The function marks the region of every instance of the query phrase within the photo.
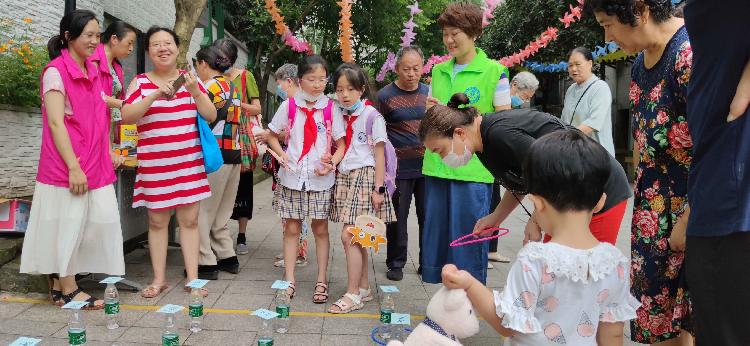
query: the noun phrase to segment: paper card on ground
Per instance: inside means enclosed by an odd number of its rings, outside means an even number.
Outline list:
[[[168,304],[163,306],[156,312],[163,313],[176,313],[184,309],[184,307],[179,305],[172,304]]]
[[[402,325],[410,325],[410,314],[392,313],[391,316],[391,324]]]
[[[125,278],[120,277],[112,276],[114,277],[110,277],[106,278],[99,282],[99,283],[106,284],[114,284],[123,280]]]
[[[398,293],[399,291],[399,290],[396,286],[390,285],[381,285],[380,288],[384,293]]]
[[[198,289],[203,288],[209,281],[207,280],[199,279],[195,279],[191,281],[185,286],[195,289]]]
[[[72,301],[61,307],[64,309],[76,309],[76,310],[80,309],[85,306],[89,304],[88,303],[87,301]]]
[[[290,282],[281,280],[277,280],[272,284],[271,288],[274,289],[281,290],[288,289],[290,286]]]
[[[254,311],[253,310],[252,315],[257,316],[263,319],[268,320],[278,317],[279,315],[278,313],[265,309],[258,309]]]
[[[42,341],[41,339],[32,338],[28,337],[19,337],[19,338],[12,342],[9,346],[32,346],[36,345]]]

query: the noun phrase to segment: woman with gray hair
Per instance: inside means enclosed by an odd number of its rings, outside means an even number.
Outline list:
[[[539,86],[539,82],[535,75],[527,71],[523,71],[515,75],[511,81],[510,91],[511,99],[511,105],[513,109],[523,108],[523,105],[530,102]]]

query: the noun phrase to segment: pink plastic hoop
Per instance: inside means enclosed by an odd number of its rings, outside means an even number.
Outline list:
[[[498,234],[486,237],[469,240],[467,241],[462,241],[470,237],[476,237],[473,233],[468,234],[456,239],[450,243],[450,246],[453,247],[461,246],[490,240],[495,239],[508,234],[510,229],[505,228],[493,227],[484,230],[499,231]]]

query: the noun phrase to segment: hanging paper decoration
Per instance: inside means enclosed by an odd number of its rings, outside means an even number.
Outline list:
[[[275,3],[275,0],[265,0],[265,7],[274,21],[276,33],[281,36],[283,43],[296,52],[307,52],[308,54],[312,54],[312,50],[309,44],[306,42],[297,38],[290,30],[284,22],[284,18],[281,14],[279,9]]]
[[[432,55],[428,60],[423,69],[423,73],[427,74],[431,71],[434,66],[435,65],[451,59],[451,55],[446,55],[440,56]]]
[[[517,53],[507,57],[501,58],[500,62],[507,67],[511,67],[515,65],[523,63],[525,60],[534,55],[542,48],[546,47],[550,42],[556,40],[559,32],[557,28],[548,27],[546,31],[541,34],[536,40],[530,43],[523,49]],[[571,24],[576,22],[581,19],[584,4],[584,0],[578,0],[578,6],[574,7],[570,6],[570,11],[566,12],[559,21],[565,24],[565,28],[568,28]]]
[[[592,50],[592,54],[595,61],[600,62],[612,62],[626,58],[632,55],[626,53],[620,49],[613,41],[603,46],[597,46]],[[555,64],[551,64],[534,62],[529,61],[523,65],[535,72],[558,73],[567,71],[568,63],[563,61]]]
[[[349,228],[349,233],[353,235],[351,242],[351,244],[358,244],[363,248],[373,248],[376,254],[377,252],[378,254],[381,243],[383,245],[387,243],[386,236],[386,226],[384,222],[377,217],[366,215],[361,215],[356,218],[354,227]]]
[[[410,17],[408,21],[404,22],[403,36],[401,38],[401,47],[406,47],[411,45],[416,37],[414,30],[417,26],[413,20],[415,15],[421,13],[422,11],[419,7],[417,0],[413,5],[406,6],[410,11]],[[395,53],[389,52],[387,58],[376,77],[376,81],[383,81],[385,78],[387,73],[391,71],[395,71]]]
[[[493,11],[505,0],[485,0],[484,3],[484,11],[483,16],[482,27],[486,27],[490,24],[489,20],[494,18]]]
[[[352,4],[351,0],[341,0],[336,3],[341,7],[340,16],[340,44],[342,61],[347,62],[354,62],[352,46],[353,26],[351,19],[351,10]]]

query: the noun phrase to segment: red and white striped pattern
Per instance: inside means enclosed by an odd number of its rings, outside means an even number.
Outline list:
[[[183,86],[170,101],[162,98],[155,101],[143,117],[137,123],[139,139],[137,151],[138,167],[134,190],[133,207],[144,206],[152,210],[161,210],[194,203],[206,198],[211,194],[204,167],[204,162],[196,123],[197,111],[196,104],[187,90]],[[157,90],[157,86],[144,74],[137,75],[136,88],[127,98],[126,103],[136,103]]]

